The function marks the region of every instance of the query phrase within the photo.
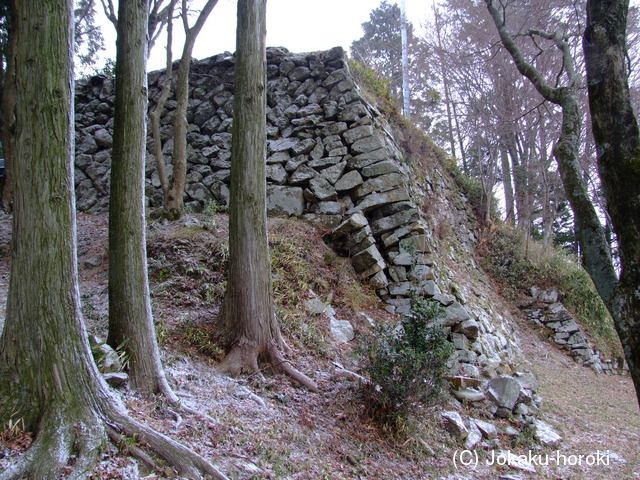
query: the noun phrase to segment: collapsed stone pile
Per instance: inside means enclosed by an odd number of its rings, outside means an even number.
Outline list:
[[[624,360],[617,361],[605,358],[603,354],[593,346],[572,315],[559,300],[558,292],[554,290],[541,290],[534,287],[531,292],[531,300],[521,307],[527,318],[549,330],[555,343],[569,354],[575,361],[591,368],[598,373],[613,374],[624,374],[628,369]]]

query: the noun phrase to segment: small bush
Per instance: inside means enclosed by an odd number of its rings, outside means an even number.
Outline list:
[[[398,322],[379,326],[374,337],[363,345],[363,353],[367,363],[365,370],[371,383],[363,386],[365,397],[372,402],[371,412],[374,418],[391,427],[398,424],[414,409],[433,400],[442,389],[445,382],[446,364],[453,352],[453,345],[446,340],[446,335],[436,322],[445,313],[439,304],[415,296],[412,300],[412,311]]]

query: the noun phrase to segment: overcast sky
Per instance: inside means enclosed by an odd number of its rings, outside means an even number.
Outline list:
[[[267,0],[267,46],[283,46],[293,52],[303,52],[327,50],[335,46],[343,46],[347,51],[351,43],[362,36],[361,24],[369,20],[369,12],[381,4],[381,0]],[[236,0],[219,0],[197,40],[193,57],[201,59],[226,51],[234,52],[235,48]],[[431,7],[431,0],[405,0],[408,18],[416,27],[425,19]],[[149,71],[165,68],[165,39],[159,39],[151,53],[148,66]],[[102,23],[107,47],[106,55],[111,58],[115,58],[115,32],[112,24]],[[173,56],[174,60],[180,58],[182,46],[181,39],[175,38]],[[181,28],[181,23],[174,22],[174,34],[176,38]],[[400,0],[387,0],[400,6]]]

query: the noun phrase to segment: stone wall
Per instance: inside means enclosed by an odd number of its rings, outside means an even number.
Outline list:
[[[458,350],[451,365],[455,386],[466,401],[485,401],[488,378],[524,372],[521,355],[508,312],[472,259],[476,241],[474,213],[446,168],[435,160],[421,172],[410,168],[393,135],[391,126],[355,83],[341,48],[310,54],[291,54],[282,48],[268,49],[268,88],[267,141],[268,209],[271,214],[300,216],[327,229],[327,240],[339,253],[349,256],[360,277],[374,286],[390,313],[403,314],[410,310],[409,294],[414,291],[441,303],[447,313],[441,324]],[[189,168],[185,204],[196,211],[210,202],[227,203],[228,195],[233,97],[233,55],[226,53],[193,63],[190,84],[188,151]],[[76,173],[77,205],[80,210],[101,211],[107,207],[113,102],[113,80],[97,76],[78,84],[76,108]],[[153,158],[149,152],[146,171],[147,199],[150,207],[160,206],[161,195]],[[168,161],[172,152],[171,123],[175,101],[170,98],[162,122],[163,151]],[[149,75],[151,105],[159,94],[158,83],[165,73],[156,72]],[[471,383],[460,378],[478,379]]]
[[[527,303],[521,306],[524,315],[536,324],[545,328],[549,333],[555,344],[560,348],[564,350],[577,362],[591,368],[597,373],[614,374],[619,374],[623,375],[628,373],[628,366],[622,357],[617,360],[609,359],[594,346],[576,320],[560,301],[557,290],[542,290],[534,287],[531,292],[531,298]]]

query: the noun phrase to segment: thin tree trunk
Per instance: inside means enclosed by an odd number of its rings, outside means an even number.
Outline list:
[[[238,14],[233,133],[229,221],[229,241],[230,249],[228,282],[221,317],[225,324],[229,347],[229,351],[221,366],[222,370],[232,374],[238,374],[245,369],[258,370],[258,357],[263,357],[312,390],[318,390],[313,382],[290,365],[279,352],[281,336],[274,312],[270,265],[267,236],[266,195],[266,168],[265,164],[266,144],[266,45],[266,0],[238,0]]]
[[[3,181],[0,202],[2,209],[10,213],[12,209],[13,179],[13,166],[15,162],[15,155],[14,150],[16,86],[15,83],[15,29],[13,16],[11,12],[7,12],[6,50],[4,52],[6,65],[2,77],[2,93],[1,97],[2,109],[0,133],[5,164],[5,177]]]
[[[637,122],[632,109],[627,74],[626,28],[629,0],[587,0],[587,26],[583,40],[593,132],[598,152],[598,163],[601,180],[607,197],[607,208],[619,244],[621,267],[620,280],[613,293],[611,310],[640,403],[640,177],[640,135]]]
[[[147,82],[146,67],[148,6],[146,0],[137,0],[128,2],[119,2],[118,23],[114,125],[109,214],[109,328],[108,343],[113,347],[123,346],[129,357],[129,373],[132,386],[145,394],[162,393],[174,399],[174,395],[168,386],[161,366],[151,310],[147,270],[144,199],[144,166],[146,151]]]
[[[0,480],[31,478],[42,480],[58,480],[65,468],[65,478],[75,480],[86,479],[98,460],[109,430],[138,438],[187,477],[199,480],[205,474],[221,479],[227,478],[199,455],[128,417],[119,399],[111,394],[93,360],[81,314],[76,252],[76,231],[73,174],[74,119],[73,112],[74,85],[72,64],[73,0],[24,0],[14,4],[16,9],[16,156],[22,160],[15,164],[15,183],[11,265],[6,320],[0,339],[0,423],[22,419],[26,429],[34,432],[35,438],[29,449],[0,473]]]
[[[505,223],[513,225],[515,220],[514,209],[514,196],[513,185],[511,175],[511,167],[506,147],[501,145],[500,149],[502,176],[502,180],[505,197]]]
[[[438,49],[438,56],[440,71],[442,79],[445,98],[445,102],[447,118],[448,133],[452,157],[456,157],[455,141],[453,133],[453,128],[452,113],[450,93],[449,82],[446,70],[443,50],[441,30],[440,17],[435,1],[432,6],[434,14]]]
[[[152,130],[153,150],[156,166],[163,195],[163,207],[167,208],[169,195],[169,187],[164,158],[162,151],[162,141],[160,129],[160,121],[164,106],[170,94],[173,71],[172,51],[173,33],[173,12],[177,0],[172,0],[168,6],[167,21],[167,36],[166,69],[160,95],[156,104],[149,115]]]
[[[186,37],[182,55],[178,69],[176,92],[176,107],[174,113],[173,133],[174,137],[173,164],[173,172],[169,187],[167,199],[165,206],[169,218],[180,218],[184,207],[184,193],[187,171],[187,123],[186,116],[188,104],[189,84],[189,76],[192,53],[197,37],[218,0],[209,0],[201,12],[193,28],[188,28],[187,1],[183,0],[181,13],[185,30]]]

